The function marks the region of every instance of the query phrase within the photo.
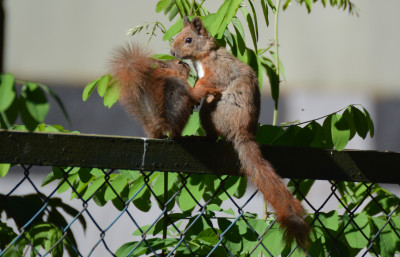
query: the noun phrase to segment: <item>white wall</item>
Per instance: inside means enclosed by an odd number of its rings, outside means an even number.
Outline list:
[[[400,6],[400,1],[388,0],[383,2],[373,1],[354,1],[360,10],[359,17],[349,15],[347,11],[337,10],[331,7],[323,8],[321,3],[314,4],[311,14],[307,14],[306,8],[294,2],[288,10],[280,13],[280,53],[286,69],[287,82],[282,86],[282,92],[288,92],[293,89],[308,88],[315,90],[341,91],[345,93],[349,91],[365,91],[387,96],[400,95],[400,52],[397,48],[400,44],[400,16],[396,13]],[[128,29],[145,22],[157,20],[170,24],[162,13],[156,14],[153,10],[157,1],[88,1],[20,0],[16,1],[4,0],[7,18],[6,31],[5,71],[14,72],[19,78],[64,84],[82,85],[107,71],[107,61],[113,48],[131,39],[126,33]],[[159,37],[152,41],[152,47],[156,52],[169,53],[169,45]],[[272,25],[269,28],[261,26],[260,48],[272,38]],[[215,11],[220,1],[207,1],[209,9]],[[138,41],[145,42],[145,35]]]

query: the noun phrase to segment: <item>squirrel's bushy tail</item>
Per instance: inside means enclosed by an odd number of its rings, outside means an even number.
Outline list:
[[[242,170],[263,195],[266,201],[272,205],[276,212],[277,216],[277,220],[285,231],[285,238],[288,243],[291,243],[294,238],[298,244],[304,247],[306,246],[309,240],[309,226],[303,217],[306,213],[300,202],[296,199],[293,196],[276,173],[270,163],[263,158],[258,145],[255,141],[253,136],[244,133],[238,135],[232,140],[240,161]]]
[[[132,44],[127,44],[126,46],[118,48],[115,52],[113,57],[111,60],[112,74],[119,84],[121,90],[119,102],[146,128],[150,124],[157,124],[159,120],[159,117],[154,116],[162,103],[158,103],[153,100],[156,98],[154,91],[150,88],[148,88],[149,80],[151,80],[151,74],[155,64],[155,60],[150,57],[150,53],[145,48]]]

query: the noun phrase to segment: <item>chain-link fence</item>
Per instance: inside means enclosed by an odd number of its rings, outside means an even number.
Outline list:
[[[89,152],[82,152],[82,146],[75,141],[75,145],[70,147],[56,135],[32,135],[7,132],[0,135],[2,149],[0,162],[16,163],[0,181],[0,256],[214,256],[395,256],[400,251],[400,199],[394,194],[396,186],[382,187],[373,182],[386,182],[391,177],[394,183],[398,183],[398,175],[389,173],[399,168],[391,166],[400,159],[397,153],[383,157],[377,153],[374,163],[386,159],[374,180],[359,182],[342,181],[341,174],[335,181],[334,174],[326,175],[326,169],[310,178],[333,176],[329,180],[317,181],[305,178],[305,174],[297,174],[301,179],[291,179],[288,185],[310,213],[307,219],[312,228],[310,245],[305,249],[294,244],[288,245],[282,240],[284,236],[275,220],[273,210],[263,204],[262,198],[255,189],[248,187],[245,177],[231,175],[237,172],[237,168],[227,174],[220,172],[212,173],[208,168],[229,163],[230,167],[237,166],[237,160],[230,155],[220,154],[220,164],[207,163],[207,168],[203,167],[205,152],[196,152],[203,147],[192,141],[193,148],[175,142],[156,140],[152,141],[138,140],[143,150],[138,158],[111,148],[104,141],[110,140],[117,145],[123,145],[125,140],[134,145],[130,139],[86,137],[77,136],[67,141],[87,140],[79,142],[93,149]],[[357,157],[351,158],[339,158],[335,165],[342,168],[342,174],[354,174],[349,180],[370,174],[368,166],[358,165]],[[122,163],[120,168],[116,168],[120,159],[130,159],[132,170],[122,169],[127,167]],[[36,149],[42,149],[49,155],[57,155],[52,163]],[[165,161],[151,157],[163,152]],[[305,149],[290,149],[299,155],[303,154]],[[102,158],[102,151],[108,152],[112,159]],[[180,148],[187,152],[175,157]],[[327,156],[333,156],[337,152],[326,151]],[[321,160],[316,160],[317,168],[321,168]],[[77,155],[69,154],[72,150],[81,152]],[[299,169],[295,172],[301,172],[302,163],[298,163]],[[216,150],[227,147],[215,145]],[[278,166],[282,167],[278,161],[271,161]],[[199,169],[207,172],[199,175]],[[365,152],[368,158],[372,152]],[[314,165],[310,164],[309,169],[313,170]],[[99,146],[94,148],[90,144]]]

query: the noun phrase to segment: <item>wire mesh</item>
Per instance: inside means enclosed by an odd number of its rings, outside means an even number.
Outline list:
[[[323,182],[321,186],[311,180],[291,180],[288,185],[310,213],[307,219],[312,228],[311,236],[312,242],[306,249],[295,244],[287,245],[282,240],[283,236],[272,210],[265,206],[256,190],[249,187],[246,192],[247,182],[244,177],[221,175],[203,175],[175,172],[136,171],[71,167],[42,167],[27,165],[16,165],[1,182],[0,256],[211,256],[377,256],[398,254],[400,247],[400,234],[399,199],[395,195],[373,183],[333,181]]]

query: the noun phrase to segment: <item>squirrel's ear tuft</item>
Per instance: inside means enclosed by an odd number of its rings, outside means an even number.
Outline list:
[[[187,16],[184,16],[183,19],[183,23],[184,27],[186,27],[190,25],[190,22]]]
[[[191,24],[193,29],[200,35],[203,35],[207,33],[204,27],[200,18],[198,17],[194,17],[192,20]]]

